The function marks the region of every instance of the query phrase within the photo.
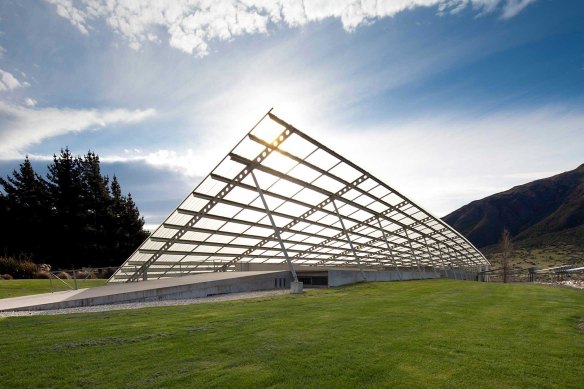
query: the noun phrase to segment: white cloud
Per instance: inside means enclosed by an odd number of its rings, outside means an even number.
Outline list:
[[[237,141],[237,136],[241,136],[241,131],[235,138],[231,139],[234,142],[224,142],[220,145],[216,142],[208,143],[203,141],[193,148],[177,148],[169,149],[169,148],[145,151],[140,149],[123,149],[121,153],[100,153],[100,160],[109,163],[124,163],[141,162],[157,169],[176,173],[189,179],[196,179],[204,177],[210,172],[231,149]],[[35,159],[44,159],[44,156],[35,156]]]
[[[1,69],[0,70],[0,91],[11,91],[15,89],[29,86],[28,82],[20,82],[10,73]]]
[[[155,111],[151,109],[134,111],[123,109],[102,110],[90,109],[81,110],[50,108],[38,109],[15,105],[0,101],[0,147],[0,158],[12,158],[21,156],[23,149],[33,144],[38,143],[47,138],[74,132],[79,132],[120,123],[133,123],[142,121],[154,115]]]
[[[86,26],[87,13],[81,10],[76,8],[73,4],[73,0],[46,0],[50,3],[53,3],[56,7],[57,14],[67,19],[83,34],[87,35],[88,33]]]
[[[30,98],[26,98],[25,100],[25,104],[30,107],[33,107],[37,105],[37,101],[34,99]]]
[[[209,172],[204,170],[209,164],[209,157],[214,160],[218,157],[215,153],[215,150],[208,152],[201,150],[194,151],[193,149],[179,150],[162,149],[150,152],[145,152],[137,149],[129,150],[124,148],[124,155],[104,155],[99,158],[104,162],[143,162],[157,168],[171,171],[189,177],[199,177]]]
[[[88,34],[90,21],[103,18],[112,29],[126,39],[130,47],[137,49],[145,42],[158,40],[158,33],[161,28],[168,33],[170,45],[187,53],[202,56],[208,55],[208,44],[214,40],[229,40],[245,34],[267,33],[271,24],[283,24],[294,27],[331,18],[339,18],[345,30],[352,31],[362,24],[366,24],[381,18],[391,17],[401,12],[419,7],[429,7],[438,6],[438,14],[456,13],[469,6],[481,13],[489,13],[501,8],[502,18],[508,19],[514,16],[535,0],[382,0],[375,1],[347,0],[207,0],[168,0],[164,1],[134,0],[119,0],[115,2],[107,0],[81,0],[75,3],[71,0],[46,0],[56,6],[57,13],[68,20],[84,34]]]
[[[514,17],[530,4],[535,2],[535,0],[509,0],[503,10],[502,18],[507,19]]]

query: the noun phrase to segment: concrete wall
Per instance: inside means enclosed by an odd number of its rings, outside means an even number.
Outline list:
[[[371,271],[364,271],[368,282],[400,281],[401,280],[430,279],[440,278],[440,274],[438,273],[428,271],[424,273],[414,272],[381,271],[369,272]],[[328,283],[329,287],[332,287],[363,282],[363,278],[359,271],[351,270],[328,270]]]
[[[244,272],[241,277],[207,281],[178,285],[124,292],[118,290],[125,285],[135,286],[131,284],[124,284],[94,288],[94,290],[101,289],[103,293],[84,298],[83,292],[89,292],[89,288],[67,300],[17,307],[10,309],[14,311],[23,310],[44,310],[70,308],[100,305],[152,301],[197,298],[220,294],[235,293],[264,290],[270,290],[277,289],[275,280],[279,278],[285,279],[285,285],[282,285],[281,289],[289,289],[291,284],[290,271],[274,272],[245,276]],[[148,282],[154,283],[160,280],[146,281],[139,284],[144,285]]]
[[[466,272],[462,270],[455,269],[451,269],[444,271],[444,270],[440,272],[442,277],[445,278],[461,280],[476,280],[478,273],[472,272]],[[446,278],[445,276],[445,272],[447,276]]]

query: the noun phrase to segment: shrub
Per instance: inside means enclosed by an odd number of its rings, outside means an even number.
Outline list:
[[[114,274],[117,269],[116,267],[107,267],[109,268],[104,268],[100,270],[102,271],[98,273],[98,278],[103,279],[108,279]]]
[[[28,279],[33,278],[35,274],[38,270],[38,266],[31,261],[27,259],[17,259],[9,257],[0,257],[0,274],[8,274],[15,278]]]
[[[72,279],[71,275],[69,273],[65,272],[61,272],[56,274],[56,277],[62,279]]]
[[[1,276],[0,274],[0,279],[5,280],[11,280],[14,278],[9,274],[2,274]]]
[[[40,271],[36,273],[35,274],[34,278],[39,279],[50,279],[51,277],[50,273],[49,273],[45,271]]]
[[[77,279],[95,279],[96,277],[94,273],[90,271],[77,271],[76,274]]]
[[[51,268],[51,265],[47,264],[40,264],[39,266],[38,264],[39,270],[39,271],[46,272],[50,272]]]

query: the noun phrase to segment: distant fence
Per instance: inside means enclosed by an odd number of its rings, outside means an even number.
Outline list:
[[[76,290],[87,285],[86,281],[99,278],[104,279],[108,279],[114,272],[118,268],[108,267],[106,268],[88,268],[64,270],[60,270],[45,272],[47,273],[50,286],[50,291],[53,292],[59,289],[59,285],[63,290],[63,286],[68,289]]]
[[[564,281],[573,279],[578,280],[584,280],[584,266],[571,265],[563,265],[542,269],[537,269],[536,267],[532,267],[523,269],[513,269],[507,273],[507,282],[542,282],[551,283]],[[504,274],[502,269],[498,268],[482,272],[483,274],[488,275],[488,279],[493,282],[503,282]]]

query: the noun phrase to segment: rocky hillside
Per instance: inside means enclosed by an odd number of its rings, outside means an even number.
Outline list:
[[[584,164],[574,170],[531,182],[472,202],[444,217],[445,221],[459,231],[478,247],[486,247],[497,243],[500,239],[503,228],[508,228],[515,241],[547,244],[559,242],[570,244],[584,245]]]

